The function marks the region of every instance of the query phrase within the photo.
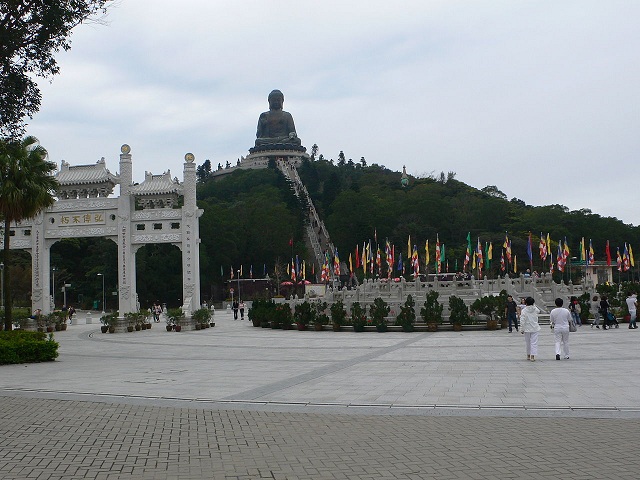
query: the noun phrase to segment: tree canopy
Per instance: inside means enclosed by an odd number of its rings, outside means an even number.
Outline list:
[[[54,56],[57,51],[71,49],[70,37],[72,29],[79,24],[106,10],[104,6],[112,0],[16,0],[0,2],[0,135],[16,138],[24,134],[24,117],[32,117],[39,109],[41,101],[41,94],[34,77],[48,78],[55,75],[60,71]]]

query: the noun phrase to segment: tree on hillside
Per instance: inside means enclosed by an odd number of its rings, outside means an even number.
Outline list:
[[[24,133],[24,117],[31,117],[40,109],[41,95],[35,77],[49,78],[59,73],[59,67],[53,55],[60,50],[69,50],[71,30],[79,24],[106,10],[105,5],[112,0],[59,0],[55,1],[33,0],[17,0],[0,3],[0,135],[18,138]]]
[[[53,195],[58,185],[57,180],[51,175],[56,169],[55,163],[46,160],[47,154],[46,150],[40,145],[35,137],[29,136],[21,140],[0,140],[0,214],[4,221],[4,228],[3,237],[4,241],[3,260],[5,267],[5,330],[12,330],[12,305],[10,289],[9,269],[10,263],[10,229],[11,223],[34,217],[43,209],[50,206],[54,203]]]

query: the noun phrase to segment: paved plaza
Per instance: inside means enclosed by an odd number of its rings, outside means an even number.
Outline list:
[[[400,479],[585,478],[637,479],[637,447],[640,443],[640,378],[636,371],[640,356],[640,333],[622,328],[605,332],[584,326],[571,336],[571,360],[555,361],[552,331],[542,328],[537,362],[526,362],[523,335],[501,331],[406,333],[285,331],[255,328],[247,321],[236,321],[226,312],[215,312],[216,328],[187,332],[166,332],[162,323],[148,331],[103,335],[95,323],[85,326],[81,312],[79,324],[55,335],[60,344],[60,357],[53,363],[0,366],[0,478],[5,479],[218,479]]]

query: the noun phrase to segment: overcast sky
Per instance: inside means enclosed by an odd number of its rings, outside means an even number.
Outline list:
[[[285,93],[284,109],[293,115],[299,137],[309,151],[314,142],[325,157],[337,159],[340,149],[349,158],[380,164],[418,176],[454,171],[457,179],[478,188],[494,184],[510,198],[517,197],[532,205],[563,204],[573,211],[582,208],[640,225],[640,169],[637,162],[640,149],[640,0],[471,1],[289,0],[214,1],[210,0],[119,0],[106,19],[107,25],[82,25],[74,31],[71,50],[57,55],[62,71],[51,83],[42,83],[43,105],[28,127],[28,133],[37,136],[55,163],[90,164],[105,156],[109,170],[117,172],[121,144],[128,143],[132,149],[135,182],[143,180],[145,170],[158,174],[168,169],[181,179],[184,154],[193,151],[198,165],[210,158],[212,164],[234,162],[253,146],[258,115],[268,109],[267,94],[276,87]]]

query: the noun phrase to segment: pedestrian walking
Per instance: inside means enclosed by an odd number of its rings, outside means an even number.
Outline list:
[[[569,324],[572,320],[571,312],[562,306],[564,302],[562,298],[556,298],[555,303],[556,307],[550,313],[550,319],[551,327],[554,331],[556,360],[560,360],[561,353],[564,353],[564,358],[569,360]]]
[[[242,321],[244,318],[245,305],[244,302],[240,302],[239,307],[240,315]]]
[[[603,320],[603,330],[607,330],[607,327],[611,328],[615,327],[616,328],[620,327],[614,315],[609,311],[610,305],[608,301],[607,296],[603,295],[602,294],[600,304],[600,312],[602,316]]]
[[[581,326],[582,324],[580,317],[581,309],[578,300],[576,296],[571,296],[570,299],[569,309],[572,317],[574,321],[577,326]]]
[[[232,308],[234,316],[234,320],[237,320],[238,316],[238,313],[239,305],[237,301],[234,301],[232,304]]]
[[[630,316],[629,325],[629,329],[633,329],[637,328],[636,322],[637,302],[637,296],[635,293],[629,292],[626,301]]]
[[[591,307],[594,313],[594,321],[591,326],[592,329],[594,326],[598,329],[600,328],[599,324],[601,316],[600,313],[600,300],[597,294],[592,299]]]
[[[518,330],[517,309],[517,305],[512,296],[508,294],[507,301],[505,305],[505,315],[508,321],[509,331],[511,334],[512,330],[512,325],[515,325],[516,331]]]
[[[524,335],[526,348],[527,360],[534,361],[537,354],[538,337],[540,329],[538,318],[540,311],[538,307],[534,305],[534,299],[528,296],[525,300],[525,307],[521,309],[520,320],[520,331]]]

